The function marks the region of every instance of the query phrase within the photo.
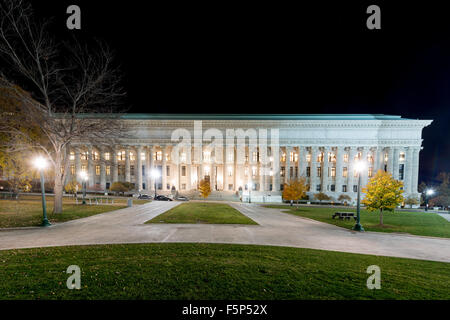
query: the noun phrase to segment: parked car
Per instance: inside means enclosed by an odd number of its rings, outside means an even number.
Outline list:
[[[144,199],[148,200],[152,199],[152,197],[148,195],[144,194],[140,194],[138,197],[138,199]]]
[[[157,195],[154,200],[161,201],[173,201],[173,200],[163,195]]]
[[[189,201],[189,199],[187,197],[183,196],[178,196],[176,199],[176,200],[181,201]]]

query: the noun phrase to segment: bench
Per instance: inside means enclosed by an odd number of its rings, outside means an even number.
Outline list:
[[[332,217],[334,219],[336,217],[337,217],[341,220],[345,220],[343,219],[351,220],[349,219],[354,218],[356,221],[356,217],[353,212],[335,212]]]

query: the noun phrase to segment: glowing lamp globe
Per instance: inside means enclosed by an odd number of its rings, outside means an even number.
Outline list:
[[[40,170],[42,170],[46,168],[47,167],[47,163],[46,159],[42,157],[39,157],[35,159],[34,162],[35,167],[39,169]]]

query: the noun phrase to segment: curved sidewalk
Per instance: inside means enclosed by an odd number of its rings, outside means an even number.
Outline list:
[[[58,224],[48,228],[41,228],[0,231],[0,250],[10,249],[55,246],[101,244],[171,242],[194,242],[217,243],[251,244],[298,247],[365,254],[450,262],[450,239],[372,232],[359,233],[332,225],[283,213],[278,209],[271,209],[249,204],[231,203],[229,204],[258,223],[260,225],[222,225],[200,224],[143,224],[148,220],[179,204],[179,202],[153,202],[148,204],[119,210]]]

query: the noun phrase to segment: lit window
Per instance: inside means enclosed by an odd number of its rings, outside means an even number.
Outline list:
[[[344,154],[344,160],[343,158],[344,162],[348,162],[349,160],[349,155],[348,154]]]
[[[87,170],[86,165],[82,165],[81,167],[81,171],[83,172],[87,172]]]
[[[135,161],[136,159],[135,154],[132,152],[129,153],[130,157],[130,161]]]
[[[211,155],[212,154],[208,151],[204,151],[203,154],[203,160],[206,161],[210,161]]]
[[[258,167],[254,166],[252,168],[252,175],[254,178],[257,174],[257,168]]]
[[[374,158],[372,154],[368,154],[367,157],[367,159],[369,163],[373,163],[374,162]]]
[[[399,159],[400,161],[404,161],[405,159],[405,153],[403,152],[402,151],[399,155]]]
[[[336,155],[333,153],[329,153],[329,162],[336,162]]]
[[[317,167],[317,177],[321,177],[322,175],[322,168],[321,167]]]
[[[125,151],[119,151],[117,155],[117,159],[120,161],[126,160],[125,159]]]
[[[258,156],[257,152],[253,152],[252,154],[252,158],[253,162],[257,162],[258,160]]]
[[[355,155],[354,160],[360,160],[362,156],[361,152],[359,152]]]
[[[330,170],[330,176],[332,177],[336,177],[336,168],[335,167],[331,167]]]
[[[368,177],[372,177],[373,175],[373,167],[369,167],[368,172]]]
[[[101,166],[97,165],[95,167],[95,172],[98,177],[100,174],[100,167]]]
[[[157,151],[156,154],[156,160],[158,161],[162,161],[162,151]]]
[[[146,156],[145,152],[142,152],[141,155],[141,161],[145,161],[146,160]]]
[[[307,162],[311,162],[311,154],[307,154],[306,156],[306,160]]]
[[[70,152],[70,157],[69,158],[70,160],[74,160],[75,158],[75,153],[74,152]]]
[[[318,156],[317,158],[317,162],[323,162],[324,153],[323,155],[322,151]]]
[[[180,161],[182,162],[186,162],[186,153],[182,152],[184,153],[181,153],[180,157]]]
[[[298,153],[294,153],[294,162],[298,162]]]
[[[71,165],[70,168],[71,175],[75,175],[75,166],[73,165]]]
[[[93,151],[92,154],[92,159],[95,160],[99,160],[99,155],[97,151]]]
[[[289,156],[290,162],[293,162],[294,160],[294,152],[290,152]]]
[[[81,160],[87,160],[88,158],[88,152],[81,152],[80,156],[81,154]]]
[[[286,160],[286,154],[284,153],[282,153],[281,160],[283,162],[287,161]]]
[[[106,166],[106,175],[110,175],[111,173],[110,174],[110,169],[111,167],[110,166]]]
[[[385,153],[384,156],[384,161],[387,162],[389,158],[387,153]]]
[[[343,167],[342,177],[343,175],[343,177],[347,177],[348,173],[348,171],[347,167]]]
[[[110,159],[110,153],[108,152],[104,154],[105,160],[109,161]]]

